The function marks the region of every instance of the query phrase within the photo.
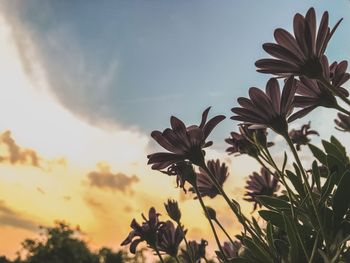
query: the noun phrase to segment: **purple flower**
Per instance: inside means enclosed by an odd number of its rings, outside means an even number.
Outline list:
[[[339,63],[335,62],[330,65],[329,70],[329,78],[333,87],[338,88],[341,93],[343,93],[344,96],[348,97],[349,93],[346,89],[342,88],[342,85],[346,83],[349,79],[350,78],[350,74],[345,71],[347,71],[348,63],[347,61],[342,61]]]
[[[157,234],[159,229],[163,223],[158,220],[159,215],[161,215],[156,212],[155,208],[151,207],[149,211],[149,220],[142,214],[144,221],[141,226],[135,219],[132,220],[131,225],[132,230],[127,237],[121,244],[122,247],[131,243],[130,248],[130,252],[134,254],[136,253],[136,249],[139,243],[145,241],[151,249],[155,249],[157,242]]]
[[[245,187],[247,191],[245,195],[247,197],[243,199],[250,202],[255,202],[254,207],[254,211],[257,207],[257,205],[261,206],[257,200],[256,197],[261,195],[272,196],[273,196],[275,192],[279,189],[278,180],[274,177],[271,174],[266,168],[261,168],[261,170],[260,174],[253,172],[253,174],[249,176],[249,178]]]
[[[296,93],[300,95],[295,96],[294,101],[294,106],[302,108],[291,116],[291,119],[301,118],[319,106],[338,109],[338,104],[335,97],[331,91],[321,83],[315,80],[309,79],[301,76],[299,81],[297,81],[297,89]],[[328,79],[331,83],[334,89],[336,90],[344,96],[348,98],[349,94],[348,91],[341,86],[349,79],[350,76],[347,72],[346,74],[347,64],[346,60],[339,63],[335,62],[331,65],[326,73]],[[328,61],[327,64],[327,69],[328,67]]]
[[[167,221],[160,227],[158,235],[158,242],[157,247],[159,251],[164,252],[169,255],[173,257],[177,256],[179,246],[183,239],[187,231],[183,231],[179,225],[175,229],[174,225],[171,221]]]
[[[207,196],[211,198],[213,198],[219,194],[221,194],[220,193],[212,182],[207,173],[200,167],[199,169],[200,171],[197,175],[197,185],[199,192],[200,193],[202,197]],[[225,164],[225,163],[220,164],[220,160],[211,160],[207,162],[207,166],[211,173],[216,179],[220,186],[222,187],[227,178],[229,174],[228,172],[228,168]],[[190,188],[189,190],[195,193],[195,189],[194,188]]]
[[[228,242],[224,242],[224,244],[222,247],[222,249],[225,255],[226,256],[224,257],[220,251],[215,251],[220,261],[221,262],[225,262],[225,258],[226,257],[229,260],[233,259],[238,257],[238,252],[242,245],[241,246],[241,242],[237,241],[234,241],[234,243]]]
[[[313,130],[310,130],[310,121],[308,124],[302,125],[301,129],[297,130],[293,129],[289,132],[289,136],[291,140],[295,145],[296,143],[296,148],[299,152],[300,151],[301,145],[307,145],[310,141],[311,140],[307,137],[310,135],[319,135],[317,131]]]
[[[167,152],[160,152],[148,155],[148,164],[152,164],[152,169],[159,170],[163,169],[173,164],[181,161],[188,160],[197,165],[202,164],[204,160],[204,153],[203,148],[207,147],[212,145],[212,141],[206,141],[209,135],[216,125],[223,120],[226,116],[220,115],[214,117],[207,122],[207,117],[210,107],[202,113],[202,120],[199,126],[194,125],[186,127],[184,123],[173,115],[170,120],[171,128],[167,128],[163,132],[157,131],[153,131],[151,135]]]
[[[195,172],[193,168],[193,165],[188,161],[179,161],[179,162],[171,164],[166,171],[160,171],[163,173],[168,174],[166,175],[176,176],[177,187],[178,187],[182,188],[185,192],[186,194],[185,183],[187,182],[193,185],[196,183],[197,174]]]
[[[239,128],[240,133],[235,132],[231,132],[231,137],[224,140],[231,145],[225,150],[230,154],[236,154],[234,153],[243,154],[248,154],[249,156],[256,157],[258,156],[260,151],[255,144],[255,140],[256,141],[263,146],[269,147],[273,145],[272,141],[267,143],[266,137],[267,133],[266,128],[260,129],[249,129],[249,125],[240,125]]]
[[[168,199],[167,203],[164,204],[166,210],[170,218],[174,220],[176,223],[180,222],[181,216],[181,212],[178,205],[178,202],[174,200]]]
[[[234,120],[242,121],[246,124],[252,124],[251,128],[262,128],[269,127],[279,134],[284,135],[288,132],[288,126],[287,119],[293,110],[293,101],[296,90],[296,82],[292,76],[285,82],[283,90],[281,95],[279,84],[275,78],[271,78],[266,85],[266,93],[257,88],[253,87],[249,89],[249,93],[250,99],[241,97],[237,100],[241,107],[235,107],[231,111],[237,115],[230,118]]]
[[[347,115],[341,114],[343,113],[338,113],[338,119],[336,119],[334,120],[337,126],[339,126],[335,128],[337,129],[344,132],[350,132],[350,117]]]
[[[338,104],[335,97],[332,92],[320,83],[315,80],[309,79],[301,76],[299,81],[297,81],[297,94],[300,94],[294,97],[294,106],[302,109],[293,114],[291,117],[292,120],[303,117],[319,106],[330,108],[336,108]]]
[[[264,50],[276,59],[271,58],[258,60],[255,64],[258,68],[257,71],[259,72],[285,76],[291,75],[304,75],[310,78],[322,78],[324,75],[324,62],[325,58],[324,53],[329,41],[340,23],[342,19],[337,22],[333,29],[330,29],[328,25],[328,12],[324,12],[319,26],[317,31],[316,21],[316,17],[314,8],[310,8],[306,14],[305,17],[298,13],[294,17],[293,24],[294,36],[284,29],[279,28],[275,30],[274,35],[276,43],[266,43],[262,46]]]
[[[189,248],[191,251],[189,251],[181,249],[182,252],[181,257],[181,258],[184,263],[197,262],[195,263],[200,262],[201,257],[202,258],[205,258],[206,251],[206,247],[208,244],[209,243],[205,240],[203,238],[200,243],[198,243],[195,241],[190,241],[188,242]],[[191,260],[191,255],[192,257],[192,258],[194,261]]]

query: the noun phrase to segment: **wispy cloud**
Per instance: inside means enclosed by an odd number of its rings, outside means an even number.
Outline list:
[[[0,200],[0,225],[9,226],[25,229],[33,231],[38,229],[38,224],[32,220],[27,218],[25,218],[27,217],[19,212],[13,210],[9,207],[6,205],[4,201]]]
[[[128,192],[132,194],[131,185],[139,181],[139,179],[136,175],[128,176],[123,173],[112,173],[108,164],[99,163],[96,171],[89,172],[87,176],[90,186],[99,188],[104,189],[108,189],[114,191],[119,191],[124,193]]]

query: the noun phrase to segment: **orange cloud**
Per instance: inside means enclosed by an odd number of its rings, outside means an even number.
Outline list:
[[[38,229],[38,224],[30,219],[26,218],[25,216],[18,212],[11,209],[11,208],[7,206],[3,200],[0,200],[0,225],[8,226],[12,226],[12,227],[24,229],[33,231]]]
[[[111,173],[109,165],[100,163],[98,166],[98,170],[90,172],[87,176],[89,181],[90,186],[91,186],[103,189],[109,189],[113,191],[120,191],[124,193],[127,192],[132,193],[131,189],[131,185],[139,181],[139,179],[136,175],[128,176],[123,173]]]
[[[0,156],[0,161],[2,162],[7,161],[11,163],[12,164],[29,164],[33,166],[39,167],[39,163],[40,159],[36,152],[34,150],[30,149],[25,149],[20,147],[11,136],[11,131],[7,130],[0,135],[0,145],[4,145],[7,149],[7,151],[4,156]]]

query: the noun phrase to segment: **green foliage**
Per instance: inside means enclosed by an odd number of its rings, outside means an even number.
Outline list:
[[[86,242],[80,238],[83,234],[78,227],[74,229],[64,222],[56,222],[55,227],[41,227],[42,232],[39,239],[27,239],[22,242],[22,248],[18,254],[23,255],[12,261],[11,261],[5,257],[0,257],[0,263],[71,263],[116,263],[129,262],[127,255],[124,251],[114,252],[111,249],[103,247],[96,253],[91,251],[88,247]],[[137,262],[142,262],[137,259]]]

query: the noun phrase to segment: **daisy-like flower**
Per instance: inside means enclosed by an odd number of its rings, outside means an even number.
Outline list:
[[[185,184],[187,181],[190,185],[194,185],[196,182],[197,175],[195,171],[194,170],[192,163],[188,161],[179,161],[179,162],[171,164],[166,171],[161,171],[161,172],[171,176],[176,176],[176,180],[177,186],[178,187],[182,188],[185,192],[186,194]]]
[[[207,122],[207,118],[210,107],[202,113],[202,120],[199,126],[194,125],[186,127],[184,123],[173,115],[170,120],[171,128],[167,128],[163,132],[157,131],[153,131],[151,135],[167,152],[160,152],[148,155],[148,164],[152,164],[152,169],[160,170],[180,161],[188,160],[197,165],[203,164],[204,158],[204,154],[203,148],[207,147],[212,145],[212,141],[206,141],[209,135],[216,125],[223,120],[226,116],[220,115],[214,117]]]
[[[149,220],[142,214],[144,221],[141,226],[135,219],[132,220],[131,225],[132,230],[129,234],[127,238],[120,245],[123,246],[130,244],[130,249],[129,247],[130,252],[134,254],[136,253],[136,249],[139,243],[145,241],[151,249],[155,249],[157,243],[157,239],[158,231],[161,226],[164,222],[160,222],[158,218],[160,214],[156,212],[155,208],[151,207],[149,211]]]
[[[259,155],[259,150],[253,141],[258,141],[258,143],[264,146],[269,147],[273,145],[272,141],[267,143],[267,138],[266,140],[267,133],[266,129],[249,129],[249,125],[239,125],[239,133],[235,132],[231,132],[231,137],[224,140],[231,145],[225,150],[230,154],[248,154],[249,156],[256,157]]]
[[[226,256],[224,257],[220,251],[215,251],[216,254],[221,262],[225,262],[225,258],[226,257],[229,260],[233,259],[238,257],[238,252],[242,245],[241,242],[237,241],[234,241],[234,243],[228,242],[224,242],[224,244],[222,247],[222,249],[225,255]]]
[[[299,81],[297,81],[297,94],[300,94],[294,97],[294,106],[298,108],[302,108],[302,109],[293,114],[291,117],[292,120],[303,117],[319,106],[330,108],[336,108],[338,104],[334,95],[325,87],[320,83],[315,80],[309,79],[301,76]]]
[[[182,253],[181,256],[182,262],[187,263],[194,262],[199,263],[201,258],[205,259],[206,249],[207,244],[208,246],[208,242],[206,240],[202,239],[200,243],[198,243],[195,241],[190,241],[188,242],[189,248],[191,251],[186,251],[188,250],[181,249]],[[191,259],[191,258],[194,260],[193,262]]]
[[[250,202],[254,202],[254,209],[255,211],[258,205],[261,207],[261,204],[257,201],[256,197],[259,196],[263,195],[268,196],[273,196],[275,192],[279,190],[278,180],[272,176],[270,172],[265,168],[261,168],[261,171],[259,175],[257,172],[253,172],[253,174],[249,176],[249,178],[245,187],[247,191],[245,195],[247,197],[243,199]]]
[[[220,193],[212,182],[208,174],[200,167],[199,170],[200,171],[197,175],[197,185],[199,192],[202,197],[207,196],[211,198],[213,198],[219,194],[221,194]],[[207,162],[207,166],[211,173],[216,179],[220,186],[222,187],[227,178],[229,174],[228,172],[228,168],[225,163],[220,163],[220,160],[210,160]],[[194,188],[190,188],[189,190],[194,193],[195,193],[195,189]]]
[[[266,93],[257,88],[253,87],[249,89],[249,93],[250,99],[241,97],[237,100],[241,107],[235,107],[231,111],[237,115],[230,118],[234,120],[242,121],[246,124],[251,124],[250,128],[264,128],[269,127],[277,133],[282,135],[286,135],[288,131],[288,116],[293,112],[293,101],[296,90],[296,82],[292,76],[285,81],[283,90],[281,94],[278,82],[275,78],[271,78],[266,85]]]
[[[350,132],[350,117],[347,115],[341,114],[343,113],[338,113],[338,119],[336,119],[334,120],[336,125],[337,125],[336,129],[337,129],[344,132]]]
[[[301,129],[297,130],[293,129],[289,132],[289,136],[292,142],[296,145],[296,148],[299,152],[301,148],[301,145],[307,145],[310,141],[311,140],[307,137],[310,135],[319,135],[317,131],[313,130],[310,129],[310,121],[308,124],[302,125]]]
[[[164,204],[166,210],[168,215],[172,219],[176,222],[180,222],[181,216],[181,212],[178,205],[178,202],[174,200],[168,199],[167,203]]]
[[[335,89],[339,89],[339,90],[344,96],[348,97],[349,93],[346,89],[342,88],[342,85],[346,83],[350,78],[350,74],[346,72],[348,66],[348,62],[344,60],[339,63],[338,62],[334,62],[330,65],[329,70],[329,79],[332,85]]]
[[[186,234],[187,230],[183,230],[179,225],[175,228],[173,223],[170,221],[166,221],[160,228],[158,234],[158,240],[157,247],[160,251],[165,253],[173,257],[176,257],[178,252],[179,246],[182,241],[184,237],[184,234]]]
[[[300,75],[300,81],[297,81],[297,89],[296,93],[298,94],[294,99],[294,106],[302,109],[293,114],[291,117],[293,120],[304,116],[319,106],[324,107],[337,109],[338,105],[337,101],[332,91],[325,87],[322,83],[312,79],[306,78]],[[345,97],[349,97],[349,92],[341,86],[349,79],[350,76],[347,72],[346,74],[347,64],[346,60],[339,63],[335,62],[330,66],[326,63],[328,68],[330,69],[325,73],[329,81],[332,85],[334,90],[341,94]]]
[[[279,28],[275,30],[274,35],[276,43],[264,43],[263,48],[267,53],[276,58],[277,59],[263,59],[256,61],[257,71],[259,72],[285,76],[291,75],[303,75],[309,78],[315,78],[319,79],[324,77],[324,63],[325,57],[324,53],[329,41],[336,30],[342,19],[337,22],[333,29],[329,28],[328,23],[329,17],[328,12],[324,12],[319,26],[317,31],[316,21],[316,17],[314,8],[310,8],[304,18],[304,16],[298,13],[294,17],[293,24],[294,36],[284,29]]]

